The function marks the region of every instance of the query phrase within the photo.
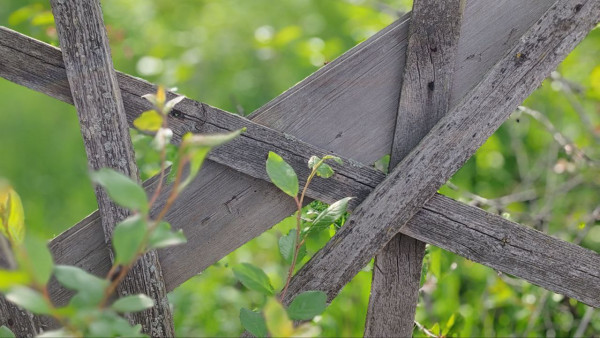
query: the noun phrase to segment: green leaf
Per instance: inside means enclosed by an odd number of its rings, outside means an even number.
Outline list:
[[[23,271],[19,270],[0,270],[0,292],[6,292],[11,288],[17,285],[26,285],[30,283],[31,279],[27,273]]]
[[[182,139],[182,147],[186,147],[186,154],[190,160],[190,168],[189,173],[185,180],[179,186],[178,191],[181,192],[197,175],[206,157],[212,148],[228,142],[234,139],[247,129],[244,128],[228,133],[205,135],[195,135],[191,133],[187,133]],[[172,172],[178,168],[178,164],[175,164],[171,169]],[[177,173],[169,174],[169,177],[173,177]]]
[[[327,160],[330,159],[341,165],[343,165],[343,162],[341,158],[337,156],[331,155],[327,155],[323,157],[323,160]]]
[[[428,330],[430,331],[434,334],[438,336],[440,336],[440,327],[439,323],[435,323],[433,327],[430,329]]]
[[[83,320],[86,320],[86,317],[93,317],[96,319],[90,323],[88,327],[89,332],[86,332],[86,336],[95,337],[142,337],[146,335],[141,334],[141,324],[131,326],[128,321],[123,318],[113,311],[109,310],[105,310],[100,313],[93,315],[84,315]]]
[[[386,174],[387,174],[389,170],[390,158],[390,154],[386,155],[381,158],[374,163],[374,167],[378,170]]]
[[[334,169],[323,161],[328,159],[332,159],[341,164],[341,159],[335,156],[327,155],[322,159],[316,156],[312,156],[309,160],[308,165],[310,169],[314,169],[316,166],[316,175],[323,178],[327,178],[331,177],[334,173]]]
[[[430,255],[430,270],[432,273],[437,279],[439,281],[441,278],[442,254],[442,250],[438,248],[432,248]]]
[[[142,131],[152,132],[156,132],[162,126],[163,120],[163,116],[155,110],[150,110],[144,112],[138,117],[133,121],[134,126],[138,129]]]
[[[323,163],[317,168],[316,175],[323,178],[328,178],[334,175],[334,171],[332,168],[332,167],[325,163]]]
[[[294,337],[319,337],[321,333],[321,328],[313,323],[309,322],[308,323],[304,323],[294,328],[294,331],[291,336]]]
[[[194,134],[188,133],[183,137],[182,141],[187,145],[194,147],[206,147],[211,148],[222,145],[231,141],[236,138],[242,133],[246,131],[246,127],[232,132],[212,134]]]
[[[179,96],[175,98],[168,101],[165,105],[163,112],[166,115],[173,109],[175,105],[182,101],[184,98],[185,100],[185,96]]]
[[[154,301],[149,297],[143,294],[134,295],[123,297],[117,300],[112,304],[111,308],[116,311],[122,313],[126,313],[143,311],[148,309],[154,306]]]
[[[39,335],[36,336],[36,338],[54,338],[58,337],[67,338],[75,337],[74,335],[63,328],[55,330],[45,331]]]
[[[118,204],[124,207],[135,211],[139,211],[145,214],[148,212],[148,202],[146,193],[140,185],[125,175],[108,168],[103,168],[95,172],[91,173],[92,180],[103,187],[111,198]]]
[[[32,25],[37,26],[42,26],[53,25],[55,21],[53,15],[51,11],[44,11],[37,14],[32,18],[31,23]]]
[[[95,276],[79,268],[74,266],[59,265],[54,268],[54,275],[59,282],[68,289],[79,291],[74,301],[73,299],[71,304],[76,304],[80,307],[93,307],[98,305],[102,301],[106,289],[109,285],[108,281]]]
[[[171,184],[175,181],[179,165],[180,165],[180,158],[181,156],[179,152],[177,152],[174,157],[173,160],[172,164],[167,175],[166,182],[167,184]]]
[[[321,291],[307,291],[301,293],[294,298],[287,310],[289,317],[293,320],[309,320],[322,313],[327,306],[327,297],[325,293]]]
[[[276,186],[285,193],[293,197],[297,196],[299,190],[298,179],[294,169],[277,154],[273,152],[269,152],[268,158],[266,164],[266,170],[269,177]]]
[[[457,334],[461,331],[464,326],[465,322],[464,318],[461,314],[457,312],[452,315],[447,322],[444,329],[442,334],[443,336],[447,336],[455,334]]]
[[[347,197],[335,202],[329,206],[326,210],[322,211],[313,222],[312,226],[310,227],[309,232],[320,231],[326,228],[333,223],[343,215],[346,211],[348,203],[353,197]]]
[[[12,288],[5,295],[6,299],[24,309],[37,314],[50,314],[51,310],[48,304],[41,293],[27,287],[17,286]]]
[[[47,245],[46,241],[34,235],[27,235],[23,243],[22,250],[17,251],[16,257],[19,264],[31,277],[38,285],[44,285],[47,283],[51,276],[54,265],[53,259]]]
[[[5,338],[15,338],[15,336],[14,334],[10,329],[5,326],[0,326],[0,337]]]
[[[268,333],[266,324],[264,318],[261,313],[249,310],[245,308],[241,308],[240,313],[240,320],[242,325],[246,330],[252,334],[257,337],[267,337]]]
[[[309,158],[308,165],[309,169],[313,169],[321,160],[322,159],[317,156],[314,156],[314,155]]]
[[[267,275],[259,268],[251,264],[247,263],[241,263],[233,268],[234,275],[243,285],[250,289],[269,295],[273,295],[274,290]]]
[[[23,240],[25,232],[24,217],[24,212],[21,200],[17,192],[6,182],[0,179],[0,234],[4,235],[11,242],[15,244],[20,244]]]
[[[140,248],[147,230],[147,226],[146,222],[141,215],[138,214],[131,216],[116,225],[115,230],[114,230],[112,242],[116,255],[115,264],[129,264],[136,256],[142,248]]]
[[[90,288],[96,288],[101,289],[105,288],[109,285],[108,281],[93,275],[75,266],[57,265],[54,269],[54,274],[58,281],[64,286],[69,289],[79,291],[86,290]]]
[[[446,323],[442,332],[442,335],[445,336],[449,333],[453,326],[455,322],[455,314],[452,314]]]
[[[263,311],[265,316],[266,324],[269,332],[272,337],[291,337],[294,332],[294,327],[293,323],[289,318],[285,309],[281,303],[274,298],[269,297]]]
[[[188,185],[190,184],[197,175],[204,161],[210,150],[210,148],[206,147],[202,147],[189,151],[190,161],[189,169],[189,173],[185,180],[179,185],[178,191],[180,192]],[[176,168],[172,168],[173,171]]]
[[[147,100],[155,106],[156,106],[157,102],[157,98],[156,94],[144,94],[146,95],[142,95],[142,99],[143,98]]]
[[[296,241],[295,243],[296,235],[296,229],[291,229],[287,235],[281,237],[278,242],[279,246],[279,250],[282,256],[287,263],[291,265],[293,258],[295,249]],[[306,246],[302,245],[299,250],[297,260],[299,263],[306,254]]]
[[[186,238],[183,233],[181,229],[175,232],[171,232],[171,225],[165,221],[159,223],[157,227],[154,231],[150,236],[148,245],[149,249],[155,249],[167,247],[182,244],[187,242]]]

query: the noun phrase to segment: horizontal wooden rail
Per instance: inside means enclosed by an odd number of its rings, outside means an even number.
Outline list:
[[[521,38],[518,44],[511,48],[476,87],[442,118],[423,139],[353,212],[344,226],[295,276],[289,285],[286,303],[302,291],[318,290],[326,292],[331,301],[343,287],[402,229],[448,179],[460,168],[509,116],[511,112],[537,88],[542,82],[593,28],[600,20],[600,0],[582,0],[575,4],[570,0],[558,0]],[[600,271],[583,273],[598,278]],[[578,283],[574,283],[570,288],[576,288]],[[510,236],[503,239],[510,243]],[[453,211],[444,210],[443,215]]]
[[[277,150],[299,170],[304,170],[306,156],[325,152],[312,146],[242,118],[191,100],[184,100],[177,108],[185,118],[174,123],[175,134],[180,136],[187,131],[205,131],[249,127],[248,133],[233,144],[245,151],[228,156],[228,151],[235,151],[233,145],[214,152],[212,159],[234,167],[261,179],[252,179],[219,163],[209,161],[202,175],[177,203],[168,218],[176,226],[183,227],[189,239],[188,245],[161,251],[160,255],[168,290],[172,289],[292,212],[293,204],[268,183],[264,181],[264,154],[260,158],[260,151]],[[470,259],[521,277],[539,285],[595,306],[600,305],[600,276],[593,273],[600,262],[600,255],[572,244],[562,241],[444,197],[437,195],[404,227],[403,232],[427,242],[461,254]],[[9,79],[70,102],[68,85],[62,83],[60,50],[6,29],[0,29],[0,52],[7,61],[0,65],[0,75]],[[58,261],[78,265],[98,274],[106,272],[110,263],[101,235],[99,217],[95,213],[53,240],[51,246]],[[342,196],[355,195],[361,200],[384,178],[381,173],[354,161],[346,160],[346,165],[336,168],[340,172],[334,179],[326,180],[328,189],[311,191],[311,196],[330,202]],[[155,90],[151,84],[119,73],[119,80],[130,121],[149,106],[140,96]],[[542,248],[550,245],[557,259],[546,262],[547,252],[523,256],[506,247],[505,232],[509,228],[516,228],[529,234],[528,244]],[[231,199],[225,203],[211,197],[231,188]],[[484,221],[490,232],[484,235],[476,225]],[[67,295],[58,289],[55,294],[58,300],[64,300]],[[542,267],[543,275],[527,268],[532,265]],[[440,229],[451,229],[456,237],[448,238],[448,232]],[[254,201],[254,205],[246,203],[240,208],[240,200]],[[44,78],[46,85],[40,86],[36,77]],[[518,265],[506,264],[509,256]],[[156,182],[150,179],[148,186],[150,190]],[[45,69],[41,76],[34,69]],[[264,208],[269,208],[271,212],[263,213]],[[485,247],[487,250],[467,249]],[[572,260],[575,255],[584,259]],[[48,73],[53,80],[48,81]]]

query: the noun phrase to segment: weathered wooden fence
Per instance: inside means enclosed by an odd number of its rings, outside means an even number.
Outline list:
[[[307,191],[310,198],[331,202],[346,196],[356,196],[351,205],[352,215],[336,236],[299,271],[291,283],[287,300],[302,290],[324,290],[331,300],[370,259],[377,255],[365,334],[375,336],[411,335],[424,247],[427,242],[595,307],[600,307],[600,254],[437,194],[437,190],[476,150],[600,20],[600,0],[447,0],[415,0],[414,11],[368,39],[264,106],[247,119],[187,98],[177,106],[171,124],[176,144],[187,131],[206,133],[247,127],[247,132],[231,143],[214,150],[201,175],[183,195],[167,216],[168,221],[185,232],[189,243],[146,255],[119,292],[145,292],[155,297],[157,307],[131,319],[155,336],[173,335],[173,323],[165,294],[292,213],[296,206],[270,184],[263,165],[266,153],[275,149],[303,178],[309,174],[305,164],[309,156],[335,153],[345,159],[332,178],[315,182]],[[62,50],[0,26],[0,76],[76,106],[91,168],[110,166],[137,178],[126,125],[151,106],[141,96],[155,91],[154,84],[114,71],[98,1],[51,0]],[[51,241],[50,247],[57,262],[76,265],[98,275],[105,275],[112,263],[108,242],[113,224],[126,215],[97,191],[100,209]],[[0,299],[0,325],[7,325],[20,335],[30,335],[53,323],[29,315]],[[389,152],[395,169],[386,176],[368,165]],[[54,284],[50,291],[57,303],[65,303],[70,294]],[[144,183],[150,192],[157,184],[156,177]],[[158,208],[169,192],[167,188],[159,199]]]

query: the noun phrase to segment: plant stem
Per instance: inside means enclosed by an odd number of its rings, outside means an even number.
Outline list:
[[[170,194],[163,208],[156,219],[156,225],[161,220],[162,220],[176,199],[179,193],[178,189],[181,182],[181,178],[183,170],[183,167],[188,163],[188,157],[181,159],[177,169],[176,177]]]
[[[286,282],[282,292],[280,296],[280,301],[283,301],[292,278],[295,268],[297,262],[297,258],[300,250],[306,239],[300,239],[301,230],[302,226],[302,221],[301,217],[304,198],[308,187],[317,172],[317,170],[324,161],[325,160],[321,160],[313,167],[311,173],[307,179],[299,199],[298,199],[297,195],[294,199],[297,205],[296,220],[296,234],[294,244],[294,253],[293,257],[292,262],[288,271]]]
[[[163,182],[165,177],[166,161],[166,144],[161,150],[161,165],[160,176],[157,188],[155,190],[149,203],[149,209],[153,206],[161,191],[163,186]]]
[[[144,253],[149,237],[156,228],[159,223],[164,217],[178,196],[178,188],[181,181],[182,171],[188,160],[187,158],[180,156],[180,162],[178,166],[176,177],[170,194],[165,205],[155,220],[150,220],[148,215],[145,220],[151,224],[145,234],[143,240],[138,249],[138,253],[132,261],[127,265],[113,265],[107,275],[106,279],[112,280],[110,285],[106,290],[103,298],[99,305],[99,308],[103,308],[120,283],[131,269],[135,263]],[[164,179],[164,172],[166,160],[165,155],[161,159],[161,175],[160,182],[162,183]],[[114,279],[112,279],[116,271],[119,266],[123,268]],[[162,187],[159,182],[159,186],[155,192],[155,195],[158,196],[158,192]],[[155,198],[153,197],[152,201],[148,203],[151,207],[154,202]],[[180,149],[180,153],[183,154],[183,145]]]

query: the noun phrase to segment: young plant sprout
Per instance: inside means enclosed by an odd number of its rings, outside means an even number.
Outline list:
[[[185,243],[186,239],[181,230],[173,231],[170,224],[164,220],[165,215],[186,186],[196,177],[206,157],[212,148],[228,142],[240,135],[244,129],[223,134],[205,135],[196,135],[189,133],[183,136],[171,172],[172,188],[164,205],[160,206],[156,217],[151,217],[150,213],[163,189],[167,170],[166,148],[174,134],[168,124],[169,112],[185,98],[181,95],[167,102],[164,87],[159,87],[156,93],[143,96],[154,105],[153,109],[142,113],[134,122],[134,126],[142,132],[154,134],[152,145],[160,154],[160,176],[158,185],[150,199],[141,185],[121,173],[105,168],[91,173],[92,181],[105,189],[110,198],[117,204],[130,210],[132,215],[118,223],[113,232],[112,243],[114,259],[111,269],[103,279],[74,266],[55,265],[46,242],[25,231],[23,208],[18,194],[5,181],[0,181],[0,248],[4,257],[8,257],[9,269],[0,269],[0,290],[8,300],[33,313],[51,316],[61,324],[62,329],[45,332],[41,335],[49,337],[60,336],[78,337],[89,336],[143,336],[140,325],[131,326],[120,314],[142,311],[154,306],[153,299],[143,294],[125,296],[113,301],[115,290],[139,258],[147,251]],[[76,292],[66,306],[55,306],[51,300],[47,286],[52,275],[66,288]],[[8,328],[0,326],[0,336],[14,336]],[[189,165],[189,172],[185,178],[183,169]]]
[[[331,160],[341,164],[341,159],[335,156],[327,155],[322,158],[313,155],[308,162],[308,166],[311,171],[301,191],[296,172],[282,157],[273,152],[269,152],[266,164],[266,171],[273,184],[286,194],[293,198],[297,207],[295,214],[295,228],[279,239],[279,250],[284,260],[290,264],[285,283],[279,297],[275,299],[274,290],[268,277],[261,269],[248,263],[243,263],[233,268],[234,274],[241,283],[248,288],[263,293],[268,297],[265,305],[261,312],[256,312],[242,307],[240,313],[240,319],[244,328],[257,337],[276,336],[311,336],[318,335],[320,331],[318,327],[305,323],[295,327],[292,322],[296,320],[303,321],[310,320],[324,311],[327,305],[327,295],[321,291],[308,291],[298,294],[292,301],[287,309],[282,304],[297,265],[306,255],[306,241],[308,236],[324,231],[345,214],[348,202],[353,198],[347,197],[332,204],[313,218],[302,218],[302,210],[307,190],[314,177],[329,178],[334,174],[333,168],[324,161]]]

